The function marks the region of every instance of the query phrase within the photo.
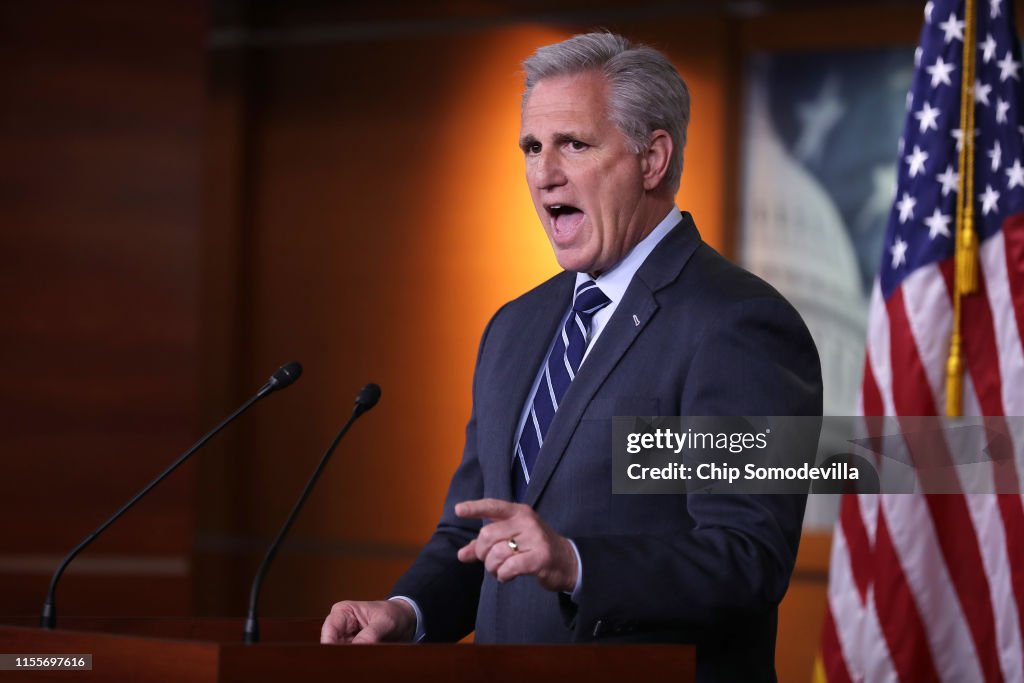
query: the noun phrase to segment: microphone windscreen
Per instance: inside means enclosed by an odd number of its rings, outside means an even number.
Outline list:
[[[373,383],[369,383],[362,388],[356,399],[356,405],[360,412],[364,412],[375,406],[379,400],[381,395],[381,390],[378,384]]]
[[[272,375],[269,382],[275,390],[286,388],[296,381],[302,375],[302,367],[300,363],[293,361],[282,366],[276,371]]]

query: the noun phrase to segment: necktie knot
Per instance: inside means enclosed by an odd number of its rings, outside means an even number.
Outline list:
[[[599,310],[609,304],[610,300],[592,279],[587,281],[579,285],[576,291],[573,303],[573,310],[582,315],[591,316]]]

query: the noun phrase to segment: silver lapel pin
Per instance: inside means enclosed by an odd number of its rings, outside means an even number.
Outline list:
[[[632,316],[635,326],[639,326],[640,322],[636,314],[632,314],[634,315]]]

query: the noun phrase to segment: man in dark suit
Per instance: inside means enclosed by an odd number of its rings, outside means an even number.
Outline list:
[[[796,311],[769,285],[725,260],[702,242],[690,216],[676,209],[690,99],[683,80],[662,54],[600,32],[542,48],[524,63],[527,74],[520,141],[533,202],[564,272],[501,308],[490,322],[481,340],[473,386],[473,406],[462,462],[454,474],[437,531],[386,602],[337,602],[323,626],[323,643],[398,640],[453,641],[475,630],[476,643],[605,641],[696,642],[699,681],[772,680],[777,607],[785,592],[796,557],[805,497],[789,495],[612,495],[611,418],[617,415],[821,415],[821,375],[816,348]]]

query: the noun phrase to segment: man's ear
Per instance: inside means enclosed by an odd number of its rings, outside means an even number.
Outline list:
[[[641,154],[641,165],[645,190],[652,191],[660,185],[666,174],[669,166],[673,149],[673,143],[669,134],[664,130],[659,129],[653,132],[647,147]]]

